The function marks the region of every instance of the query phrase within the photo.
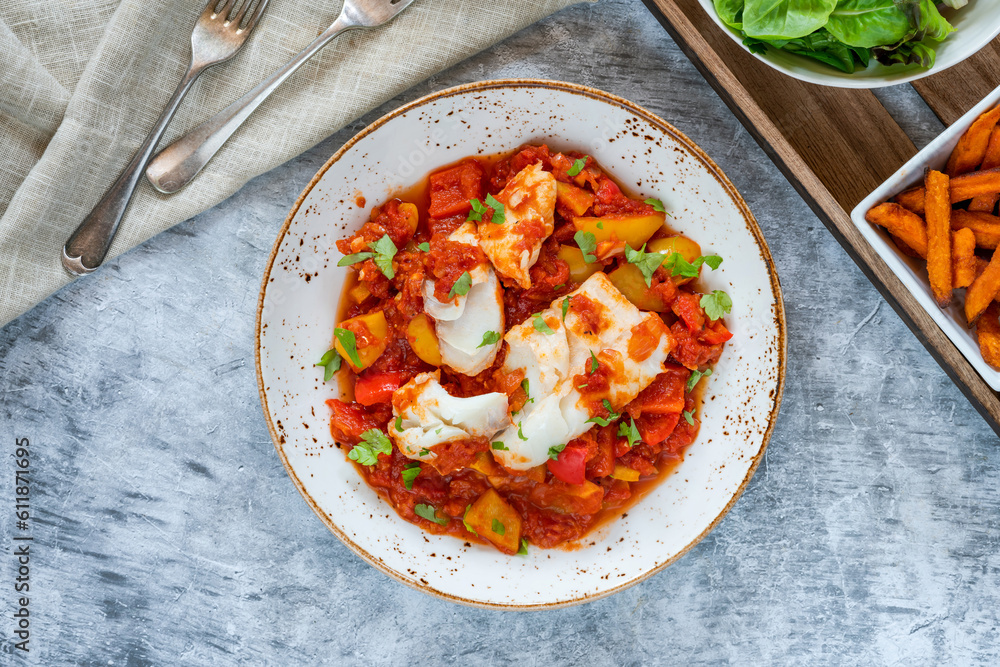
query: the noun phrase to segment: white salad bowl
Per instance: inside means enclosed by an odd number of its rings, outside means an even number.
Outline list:
[[[293,207],[278,236],[263,279],[258,308],[256,364],[263,411],[280,458],[304,499],[335,535],[366,561],[405,584],[439,597],[468,604],[511,609],[547,608],[592,600],[634,584],[679,558],[720,521],[749,481],[760,460],[778,414],[785,368],[785,323],[778,279],[763,236],[742,198],[718,167],[684,135],[652,114],[620,98],[578,85],[546,81],[515,80],[477,83],[444,90],[404,106],[373,123],[341,148],[318,173]],[[529,548],[527,557],[507,556],[492,548],[426,532],[401,518],[366,482],[331,437],[326,399],[339,397],[335,383],[323,384],[323,369],[313,366],[329,346],[347,269],[336,267],[341,256],[333,244],[366,222],[370,208],[423,179],[428,172],[471,155],[496,155],[530,142],[544,142],[559,150],[575,149],[588,154],[636,194],[663,199],[671,226],[699,241],[704,249],[725,258],[719,270],[705,272],[706,288],[727,290],[735,304],[726,321],[734,334],[705,389],[701,431],[678,468],[623,515],[564,549]]]
[[[872,247],[992,389],[1000,392],[1000,372],[990,367],[984,360],[975,336],[967,326],[963,308],[964,298],[955,298],[946,310],[938,307],[931,292],[925,262],[905,255],[899,251],[886,231],[867,222],[865,215],[873,207],[922,182],[927,169],[943,170],[952,151],[961,137],[981,114],[1000,103],[1000,88],[997,88],[923,149],[860,203],[851,213],[851,220]],[[965,290],[956,290],[961,295]]]
[[[962,9],[941,8],[941,13],[957,30],[936,46],[935,64],[930,70],[914,65],[886,67],[872,60],[868,68],[851,74],[844,73],[812,59],[769,47],[764,55],[753,54],[742,43],[742,37],[719,18],[712,0],[698,0],[719,27],[749,53],[771,67],[789,76],[810,83],[834,87],[868,89],[910,82],[938,73],[963,61],[976,53],[1000,33],[1000,0],[972,0]]]

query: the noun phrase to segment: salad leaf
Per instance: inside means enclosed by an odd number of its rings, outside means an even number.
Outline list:
[[[943,40],[950,34],[955,31],[954,27],[942,16],[933,0],[900,0],[897,6],[909,17],[914,34],[908,37],[914,41],[919,41],[927,38],[937,41]]]
[[[748,36],[766,39],[792,39],[804,37],[824,27],[837,5],[837,0],[747,0],[743,12],[743,30]]]
[[[714,0],[714,5],[717,13],[724,23],[735,30],[743,30],[742,16],[743,18],[744,0]]]
[[[911,24],[907,14],[898,8],[894,0],[839,0],[836,8],[831,14],[825,28],[834,38],[848,46],[868,48],[901,42],[911,30]]]

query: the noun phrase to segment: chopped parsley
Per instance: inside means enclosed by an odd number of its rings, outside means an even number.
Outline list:
[[[592,263],[596,261],[596,256],[593,254],[596,250],[597,244],[595,235],[591,232],[581,231],[577,231],[574,235],[574,240],[578,245],[583,254],[583,258],[586,263]]]
[[[551,335],[556,332],[547,324],[542,316],[542,313],[535,313],[533,317],[533,325],[536,330],[547,335]]]
[[[561,452],[566,448],[566,444],[560,444],[552,446],[548,450],[548,455],[549,459],[553,460],[557,460]]]
[[[688,392],[692,391],[702,377],[707,377],[711,375],[713,370],[708,369],[703,372],[696,370],[692,371],[687,382],[686,387]]]
[[[716,290],[709,294],[702,296],[700,303],[706,314],[712,320],[718,320],[725,314],[731,312],[733,303],[730,297],[724,291]]]
[[[499,451],[509,451],[509,448],[501,441],[495,441],[491,443],[491,449]]]
[[[341,345],[352,364],[357,368],[361,368],[362,364],[356,346],[356,337],[353,331],[342,328],[335,328],[334,333],[337,340]]]
[[[562,319],[564,322],[570,306],[570,299],[568,296],[563,299],[561,306],[562,314]]]
[[[630,424],[625,424],[623,420],[619,425],[618,436],[626,438],[630,447],[632,447],[641,440],[641,436],[635,424],[634,419],[630,417]]]
[[[693,415],[693,411],[683,411],[682,414],[684,418],[689,425],[693,425],[694,423]]]
[[[522,428],[522,424],[520,421],[518,424],[518,436],[522,441],[526,441],[529,439],[523,435]]]
[[[338,261],[337,266],[340,267],[349,266],[374,257],[374,253],[370,252],[358,252],[360,253],[355,253],[345,256]]]
[[[462,518],[463,524],[466,530],[471,533],[478,536],[478,534],[471,525],[467,522],[466,518],[471,508],[471,505],[467,505],[464,513]]]
[[[418,456],[423,457],[428,455],[432,453],[429,449],[425,448],[422,448],[418,454]]]
[[[340,369],[342,360],[340,355],[334,347],[323,354],[319,363],[314,366],[321,366],[325,368],[324,378],[324,382],[328,382],[332,378],[334,373]]]
[[[654,210],[658,212],[667,212],[661,200],[653,198],[648,198],[643,202],[653,207]]]
[[[708,264],[714,271],[720,266],[723,260],[718,256],[701,256],[696,258],[694,262],[690,263],[679,253],[672,253],[664,263],[664,268],[670,271],[672,276],[678,276],[694,278],[698,277],[700,267],[704,264]]]
[[[414,481],[421,471],[421,465],[417,462],[413,462],[405,466],[401,473],[401,476],[404,482],[404,486],[409,490],[412,490]]]
[[[378,454],[391,454],[392,450],[392,445],[388,437],[379,429],[375,428],[366,431],[361,434],[362,442],[355,445],[348,454],[348,458],[361,464],[366,466],[375,465],[378,461]]]
[[[601,230],[605,229],[604,228],[604,225],[602,221],[598,221],[600,222],[597,222],[596,227]]]
[[[573,164],[571,168],[566,172],[568,176],[573,177],[577,176],[583,169],[586,164],[586,157],[576,159]]]
[[[588,423],[592,422],[597,424],[600,426],[605,427],[620,417],[621,415],[615,412],[609,400],[604,398],[603,403],[605,409],[609,412],[609,416],[605,418],[595,416],[587,420]]]
[[[525,403],[533,403],[534,399],[530,397],[529,393],[529,389],[530,385],[529,381],[526,377],[521,383],[521,387],[525,393],[527,398]]]
[[[668,258],[664,255],[656,252],[648,253],[645,251],[646,243],[638,250],[634,250],[628,245],[625,246],[625,253],[627,261],[637,267],[643,275],[647,287],[651,287],[651,279],[655,272],[664,262]],[[678,256],[676,253],[671,256]]]
[[[414,512],[419,516],[425,519],[436,523],[443,526],[448,524],[449,520],[447,517],[438,517],[435,509],[433,506],[425,504],[416,504],[414,507]]]
[[[424,242],[417,245],[418,249],[424,252],[429,252],[430,250],[430,246],[428,242]]]
[[[528,545],[526,538],[521,539],[520,547],[516,554],[519,555],[526,556],[528,553],[527,549]]]
[[[488,331],[484,333],[482,341],[477,347],[477,349],[488,345],[492,345],[497,343],[500,339],[500,333],[493,331]]]
[[[494,533],[502,537],[505,533],[505,527],[503,523],[498,520],[499,519],[493,518],[491,528]]]
[[[492,210],[492,216],[490,221],[495,224],[503,224],[505,221],[505,208],[503,204],[494,198],[492,194],[488,194],[485,199],[485,204],[474,198],[469,201],[472,208],[467,218],[467,221],[482,221],[483,217],[488,211]]]
[[[494,198],[492,194],[487,194],[485,202],[487,206],[493,209],[493,214],[491,220],[492,224],[503,224],[505,221],[505,208],[503,204]]]
[[[591,375],[596,372],[599,366],[599,362],[596,356],[592,350],[590,351],[591,359],[591,364],[589,374]]]
[[[403,431],[402,424],[402,417],[398,415],[395,419],[395,427],[398,433]]]
[[[563,284],[555,285],[553,288],[554,291],[556,291],[560,290],[566,286],[566,283],[561,283]]]
[[[374,262],[388,280],[394,278],[394,271],[392,265],[392,260],[398,249],[387,234],[378,240],[367,245],[373,252],[360,252],[345,256],[338,261],[337,266],[349,266],[372,258]]]
[[[481,221],[484,214],[488,211],[488,207],[483,204],[478,198],[474,198],[469,201],[472,209],[469,213],[466,221]]]
[[[465,295],[470,291],[472,281],[470,273],[466,271],[459,277],[453,285],[448,295],[449,300],[453,299],[457,295]]]

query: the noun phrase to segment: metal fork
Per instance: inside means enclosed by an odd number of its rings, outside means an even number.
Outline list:
[[[63,249],[62,264],[71,274],[82,275],[92,272],[102,264],[144,170],[166,127],[175,113],[183,98],[199,75],[210,66],[229,60],[238,52],[259,20],[270,0],[211,0],[198,19],[191,36],[192,52],[190,64],[185,74],[155,125],[124,171],[69,238]]]
[[[341,13],[332,25],[286,64],[244,96],[161,151],[151,162],[146,172],[147,178],[156,189],[165,194],[175,193],[192,180],[219,150],[236,130],[265,99],[300,67],[341,33],[354,29],[370,29],[386,24],[415,0],[345,0]]]

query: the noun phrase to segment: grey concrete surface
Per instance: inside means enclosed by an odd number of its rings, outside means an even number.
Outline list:
[[[997,664],[1000,594],[1000,451],[996,437],[886,304],[638,0],[605,0],[562,12],[404,94],[296,159],[254,180],[227,201],[123,256],[92,277],[78,281],[0,331],[0,441],[4,463],[0,483],[0,595],[3,605],[1,662],[6,664],[159,665],[330,665]],[[414,592],[365,564],[329,533],[300,498],[276,456],[260,413],[253,368],[253,321],[260,276],[277,229],[298,194],[329,155],[364,125],[402,103],[450,85],[490,78],[522,76],[561,79],[592,85],[629,98],[675,123],[717,161],[741,190],[765,231],[782,280],[790,335],[787,391],[774,438],[746,493],[715,531],[675,565],[625,592],[584,606],[547,612],[507,613],[461,607]],[[30,438],[33,522],[30,572],[31,654],[12,656],[14,557],[14,438]],[[879,94],[922,146],[941,128],[909,87],[902,86]]]

